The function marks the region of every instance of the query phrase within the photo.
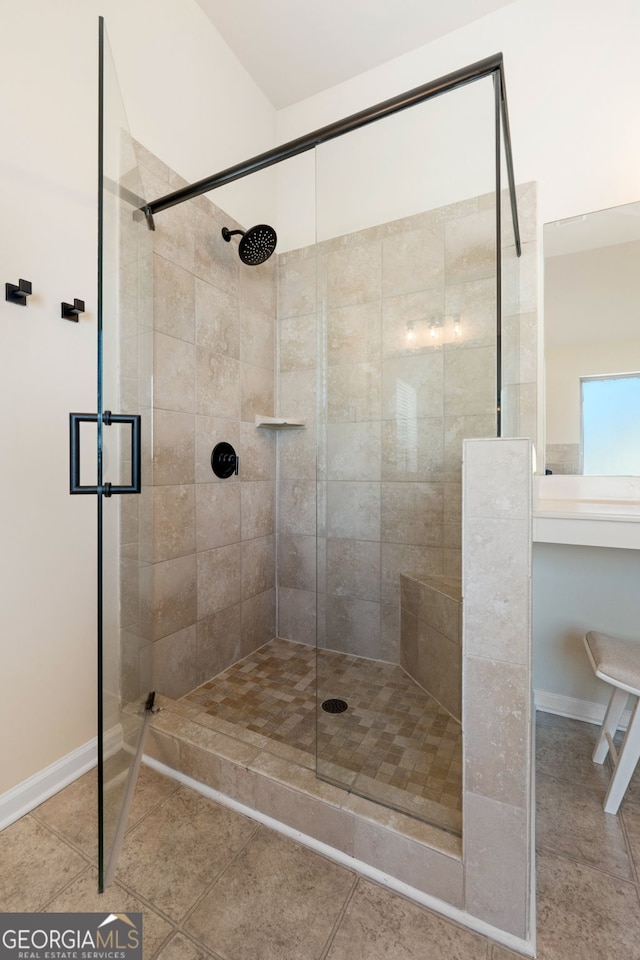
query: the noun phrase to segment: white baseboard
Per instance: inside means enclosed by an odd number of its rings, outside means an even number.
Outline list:
[[[0,795],[0,830],[10,825],[94,767],[97,762],[97,737],[93,739],[32,776],[8,791]],[[105,756],[110,756],[122,747],[122,727],[118,725],[105,734]]]
[[[599,725],[603,722],[607,705],[597,702],[574,698],[546,691],[534,690],[534,701],[536,708],[541,711]],[[621,728],[626,729],[632,712],[628,709],[623,712],[620,724]]]

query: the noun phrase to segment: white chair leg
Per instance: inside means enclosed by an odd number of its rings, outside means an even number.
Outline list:
[[[640,756],[640,700],[636,699],[630,722],[620,751],[618,755],[618,760],[605,798],[604,809],[606,813],[616,814]]]
[[[598,740],[594,749],[592,757],[593,761],[602,765],[609,751],[609,744],[607,738],[608,733],[612,738],[616,731],[627,701],[629,694],[618,687],[614,687],[612,692]]]

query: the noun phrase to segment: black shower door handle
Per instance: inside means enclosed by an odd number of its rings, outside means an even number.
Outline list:
[[[120,485],[105,483],[100,486],[96,485],[81,485],[80,480],[80,424],[84,422],[98,423],[99,414],[75,413],[69,413],[70,441],[70,494],[101,494],[108,497],[114,494],[141,494],[141,415],[114,414],[105,410],[101,417],[103,425],[108,426],[115,424],[131,424],[131,485]]]

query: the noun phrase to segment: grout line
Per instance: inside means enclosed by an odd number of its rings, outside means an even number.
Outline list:
[[[46,901],[42,909],[45,910],[48,905],[81,878],[87,875],[93,870],[97,870],[97,854],[90,856],[80,848],[54,828],[39,820],[38,822],[53,835],[70,848],[81,855],[86,862],[86,866]],[[128,883],[119,878],[114,878],[113,885],[108,888],[119,887],[157,915],[175,927],[175,921]]]
[[[184,925],[190,918],[200,904],[212,890],[222,876],[235,862],[248,845],[256,836],[262,825],[255,821],[255,827],[231,858],[218,871],[184,915],[179,923],[180,930],[188,936],[193,937],[193,933],[187,933],[184,929]]]
[[[536,778],[548,779],[562,783],[567,783],[586,791],[599,795],[599,799],[603,802],[607,787],[607,783],[598,784],[580,780],[570,776],[561,776],[555,773],[547,773],[536,768]]]
[[[348,908],[354,896],[356,889],[360,882],[361,878],[355,875],[353,879],[352,886],[346,897],[342,907],[338,913],[324,946],[319,955],[317,960],[325,960],[333,944],[336,935]]]
[[[97,862],[97,849],[91,856],[77,843],[62,833],[58,828],[54,827],[40,818],[33,817],[33,810],[22,819],[30,817],[34,820],[74,852],[81,856],[84,861],[90,866],[95,866]],[[97,834],[97,822],[95,828]]]
[[[623,806],[620,807],[620,823],[629,859],[636,884],[640,883],[640,864],[637,864],[633,852],[633,848],[629,837],[629,833],[626,821],[626,815]]]
[[[130,822],[125,831],[125,838],[142,824],[177,792],[179,788],[179,784],[172,788],[163,798],[154,803],[152,807],[147,812],[141,816],[134,822]],[[142,769],[148,769],[144,763]],[[168,777],[164,777],[164,779],[169,779]]]
[[[540,844],[536,848],[536,853],[543,853],[572,863],[581,867],[586,867],[596,872],[616,880],[630,884],[637,888],[638,884],[635,878],[624,877],[620,875],[588,861],[588,860],[577,857]],[[633,868],[630,872],[634,873]]]
[[[161,953],[178,931],[176,927],[172,925],[172,927],[166,936],[158,945],[154,952],[149,958],[149,960],[155,960]],[[143,918],[143,947],[144,945],[144,916]]]
[[[41,912],[47,912],[47,908],[54,900],[63,895],[65,891],[84,876],[89,874],[92,868],[92,864],[87,864],[80,872],[71,878],[54,894],[46,900],[40,908]]]
[[[225,871],[234,863],[249,843],[256,835],[261,825],[257,822],[255,828],[231,859],[222,867],[211,881],[197,898],[179,922],[172,920],[173,929],[169,937],[163,943],[163,947],[174,936],[179,933],[202,949],[213,960],[226,960],[191,931],[185,930],[185,925],[193,913],[204,899],[212,890]],[[150,905],[156,913],[161,912],[151,904]],[[160,948],[155,954],[156,958],[160,952]]]
[[[115,877],[112,885],[105,891],[105,895],[110,890],[117,886],[133,897],[143,906],[165,921],[172,927],[177,927],[176,920],[165,912],[157,905],[138,891],[135,887],[120,877]]]
[[[180,925],[175,925],[169,934],[154,953],[150,960],[156,960],[171,941],[178,934],[182,936],[204,953],[206,960],[228,960],[206,945],[196,937],[184,931]]]

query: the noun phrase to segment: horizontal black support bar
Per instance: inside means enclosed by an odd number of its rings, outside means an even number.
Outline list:
[[[142,208],[152,229],[154,215],[172,206],[193,198],[248,175],[308,151],[321,144],[481,78],[499,73],[505,130],[505,150],[511,188],[515,189],[504,84],[502,53],[498,53],[359,112],[230,167],[214,175],[172,192],[151,202]],[[519,249],[519,235],[516,212],[514,219],[514,230],[516,234],[516,243]],[[512,195],[512,210],[515,210],[515,199]]]

